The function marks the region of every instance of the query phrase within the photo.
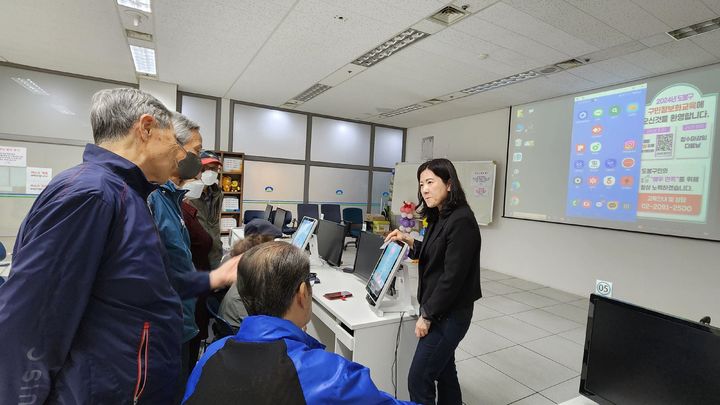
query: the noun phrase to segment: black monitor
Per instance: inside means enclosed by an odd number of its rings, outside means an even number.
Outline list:
[[[384,243],[384,239],[382,236],[368,232],[361,232],[358,238],[356,255],[353,270],[355,275],[365,282],[367,282],[376,264],[381,257],[382,251],[380,248]]]
[[[286,213],[287,211],[281,208],[277,208],[275,212],[275,214],[273,224],[282,232],[285,221]]]
[[[261,218],[268,221],[270,220],[270,218],[273,208],[273,206],[269,204],[267,204],[263,215]]]
[[[691,404],[695,405],[720,403],[720,329],[707,325],[675,317],[605,297],[591,295],[581,378],[580,393],[600,404]]]
[[[345,236],[345,228],[343,225],[330,221],[320,219],[317,227],[318,251],[319,256],[325,260],[329,264],[333,266],[340,266],[341,262]]]

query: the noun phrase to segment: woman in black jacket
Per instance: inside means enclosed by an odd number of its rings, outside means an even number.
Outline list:
[[[400,240],[410,245],[412,258],[419,258],[419,283],[417,295],[421,314],[416,324],[415,332],[419,340],[408,377],[408,385],[411,401],[428,405],[436,403],[436,381],[438,404],[462,404],[462,397],[456,370],[454,352],[469,328],[472,316],[474,302],[481,297],[480,276],[480,259],[481,239],[479,230],[474,214],[468,205],[454,166],[448,159],[435,159],[424,163],[418,168],[417,175],[419,183],[419,214],[427,219],[429,225],[422,243],[395,229],[385,240]]]

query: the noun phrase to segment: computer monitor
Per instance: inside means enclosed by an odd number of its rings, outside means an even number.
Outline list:
[[[277,208],[275,212],[274,221],[273,219],[273,224],[282,232],[285,221],[286,213],[287,211],[281,208]]]
[[[244,238],[244,228],[239,227],[235,227],[230,229],[228,242],[229,244],[229,248],[232,249],[235,244],[236,243]]]
[[[296,231],[293,235],[291,243],[302,250],[304,250],[306,247],[317,226],[318,220],[306,216],[303,218],[298,226]]]
[[[358,238],[358,244],[353,269],[354,274],[359,278],[365,282],[369,281],[370,275],[381,256],[382,252],[380,248],[384,244],[384,239],[382,236],[368,232],[361,232]]]
[[[399,266],[407,250],[407,245],[401,242],[393,241],[386,246],[381,255],[380,259],[375,266],[366,285],[367,297],[372,306],[377,306],[381,303],[387,291],[392,283],[392,279]]]
[[[332,266],[340,266],[341,262],[345,236],[345,226],[328,220],[320,220],[317,228],[318,248],[319,256]]]
[[[715,327],[675,317],[616,300],[591,294],[581,378],[580,393],[600,404],[719,404],[720,398],[720,329]]]
[[[270,220],[270,216],[272,212],[273,208],[273,206],[269,204],[267,204],[263,215],[261,218],[268,221]]]

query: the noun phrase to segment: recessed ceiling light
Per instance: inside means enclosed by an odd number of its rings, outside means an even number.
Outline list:
[[[30,92],[37,95],[42,95],[47,96],[50,94],[47,92],[29,78],[12,77],[11,79],[24,88]]]
[[[701,34],[707,32],[715,30],[720,28],[720,18],[715,18],[699,23],[695,24],[675,30],[666,33],[674,38],[674,39],[679,40]]]
[[[150,13],[151,12],[151,0],[117,0],[117,3],[120,5],[131,8]]]
[[[130,45],[131,52],[135,66],[136,72],[149,75],[156,75],[157,73],[156,68],[155,53],[154,49]]]
[[[315,97],[330,89],[332,87],[330,86],[319,83],[316,84],[307,89],[292,99],[298,101],[302,102],[306,102]]]
[[[388,40],[356,59],[353,63],[357,65],[368,67],[372,66],[411,44],[430,35],[427,33],[410,28]]]

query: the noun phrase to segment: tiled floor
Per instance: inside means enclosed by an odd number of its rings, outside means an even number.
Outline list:
[[[563,402],[578,396],[587,315],[588,299],[490,270],[481,269],[482,298],[476,302],[471,327],[456,352],[457,369],[465,405],[549,405]],[[356,249],[348,248],[343,255],[344,265],[352,266]]]
[[[483,298],[476,302],[472,325],[456,353],[457,368],[465,405],[535,405],[556,404],[576,397],[578,392],[587,314],[587,299],[493,271],[482,269],[481,274]]]

